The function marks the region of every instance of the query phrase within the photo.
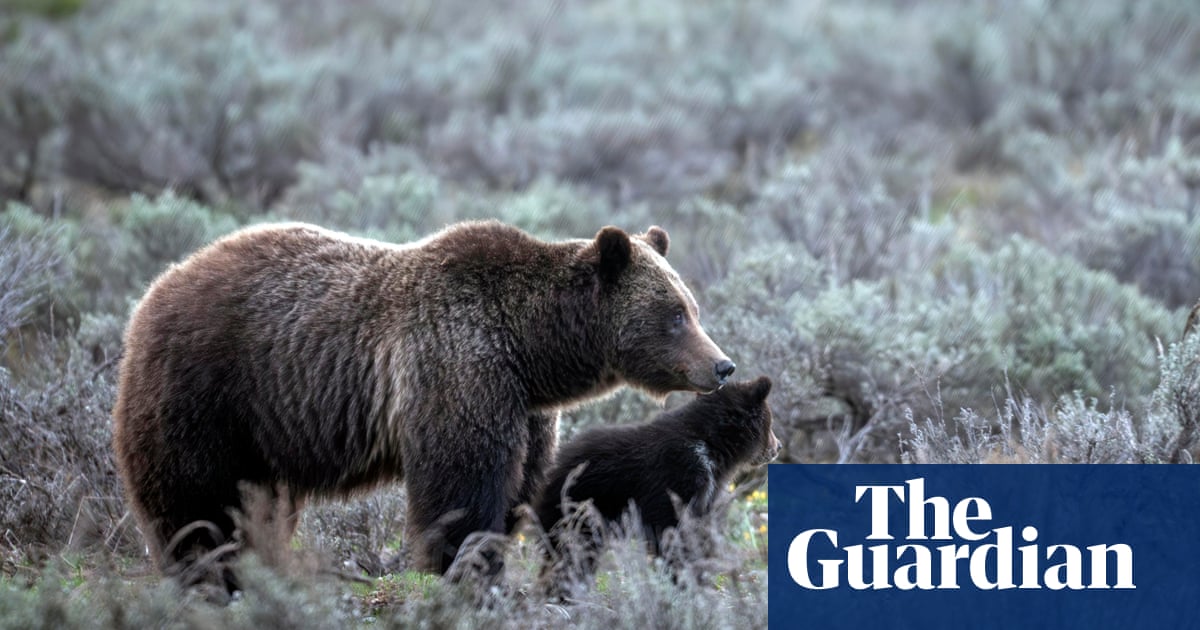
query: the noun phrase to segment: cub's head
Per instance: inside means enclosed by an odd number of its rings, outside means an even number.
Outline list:
[[[644,234],[630,235],[616,227],[604,227],[580,254],[593,265],[597,276],[597,298],[604,338],[608,340],[611,365],[625,381],[654,395],[663,396],[672,391],[685,390],[708,392],[718,389],[734,371],[735,364],[709,337],[702,327],[696,300],[666,259],[669,243],[667,231],[653,225]]]
[[[705,412],[697,415],[696,422],[710,423],[708,440],[710,448],[728,453],[731,459],[756,466],[763,465],[775,459],[782,445],[772,429],[773,414],[766,400],[772,387],[772,381],[764,376],[754,380],[731,383],[710,395],[699,396],[694,404],[701,405],[707,408]]]

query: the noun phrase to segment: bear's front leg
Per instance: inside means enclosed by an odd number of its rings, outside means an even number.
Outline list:
[[[404,458],[407,495],[406,539],[415,570],[444,574],[451,566],[464,542],[472,533],[480,532],[503,536],[507,515],[519,488],[528,439],[525,417],[523,412],[518,420],[504,424],[500,416],[490,417],[491,426],[458,431],[453,437],[444,434],[437,450],[416,448]],[[501,546],[498,541],[493,541],[484,551],[488,574],[499,572]],[[423,439],[416,439],[414,446],[432,443]],[[459,427],[472,425],[460,422]]]
[[[521,519],[519,506],[530,503],[538,496],[544,483],[547,470],[556,450],[558,433],[559,413],[555,412],[531,412],[527,418],[529,441],[522,467],[521,484],[507,512],[505,532],[511,535]]]

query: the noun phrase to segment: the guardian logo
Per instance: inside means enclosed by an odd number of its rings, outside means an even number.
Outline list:
[[[770,629],[817,628],[824,630],[860,630],[864,628],[1007,630],[1013,629],[1124,630],[1131,628],[1200,628],[1194,597],[1200,590],[1200,466],[1139,465],[773,464],[769,467],[768,620]]]
[[[1136,589],[1133,579],[1134,554],[1131,545],[1118,542],[1088,545],[1083,549],[1071,544],[1044,544],[1035,525],[991,527],[992,509],[987,500],[971,496],[952,505],[945,496],[926,496],[925,478],[913,478],[900,485],[855,485],[853,502],[869,510],[870,533],[864,538],[881,543],[840,545],[837,529],[809,528],[793,538],[787,548],[787,572],[796,585],[809,590],[837,589],[844,584],[855,590],[952,590],[967,586],[985,590],[1029,589],[1040,590]],[[907,530],[899,541],[891,527],[893,509],[907,509]]]

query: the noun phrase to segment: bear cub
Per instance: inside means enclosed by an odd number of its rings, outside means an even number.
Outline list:
[[[696,398],[643,424],[605,427],[587,431],[559,450],[534,510],[549,537],[560,582],[565,577],[587,579],[592,572],[603,532],[595,532],[584,523],[572,524],[573,505],[589,502],[606,525],[618,523],[631,504],[635,507],[651,552],[660,555],[663,531],[680,523],[675,501],[693,517],[709,513],[723,485],[741,464],[762,465],[776,458],[781,444],[772,431],[772,414],[766,400],[772,385],[771,379],[762,376],[756,380],[729,384],[713,393]],[[563,529],[577,529],[573,540]],[[579,534],[585,542],[581,550]]]

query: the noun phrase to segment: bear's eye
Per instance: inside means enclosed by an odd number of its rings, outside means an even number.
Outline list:
[[[675,312],[673,318],[673,326],[678,327],[676,328],[684,326],[685,317],[684,312],[680,309]]]

